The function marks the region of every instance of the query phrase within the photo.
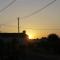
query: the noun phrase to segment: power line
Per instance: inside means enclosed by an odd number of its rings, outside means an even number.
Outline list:
[[[8,26],[15,27],[13,26],[17,27],[17,25],[13,25],[7,24],[0,24],[0,26],[6,26],[10,27]],[[39,27],[60,27],[60,26],[56,25],[58,26],[55,25],[55,26],[54,25],[48,26],[43,25],[45,26],[40,26]],[[38,27],[38,26],[32,26],[34,27]]]
[[[26,29],[28,29],[31,30],[29,29],[34,30],[60,30],[60,28],[23,28]]]
[[[49,3],[40,9],[37,10],[26,16],[23,16],[22,19],[30,17],[40,12],[52,4],[57,0],[53,0],[53,1]]]
[[[27,27],[29,28],[22,27],[21,29],[32,30],[34,30],[39,31],[37,30],[42,31],[58,31],[56,30],[60,31],[60,28],[31,28]],[[11,29],[17,27],[16,25],[12,25],[0,24],[0,29],[3,29],[5,27],[11,27]]]
[[[26,16],[21,17],[22,19],[30,17],[40,12],[52,4],[57,0],[54,0],[48,4],[40,9],[37,10]],[[15,2],[17,0],[13,0],[12,2],[2,9],[1,8],[0,12],[2,12]]]
[[[49,3],[45,6],[43,8],[39,9],[36,11],[35,11],[32,13],[26,16],[21,17],[23,18],[27,18],[32,16],[40,12],[55,2],[57,0],[53,0],[53,1]],[[13,0],[12,2],[2,9],[1,8],[0,12],[2,12],[15,2],[17,0]],[[29,28],[25,28],[25,29],[38,30],[60,30],[60,29],[39,29]],[[11,25],[2,24],[0,24],[0,26],[9,26]],[[11,27],[12,27],[13,26],[11,26]]]
[[[40,9],[37,10],[26,16],[23,16],[22,19],[31,17],[32,16],[40,12],[52,4],[57,0],[54,0],[52,1]],[[24,28],[26,29],[37,30],[60,30],[60,29],[38,29],[28,28]]]
[[[16,0],[14,0],[11,2],[6,6],[0,10],[0,14],[2,12],[14,3]]]

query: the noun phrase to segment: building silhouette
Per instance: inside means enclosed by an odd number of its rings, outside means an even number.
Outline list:
[[[17,44],[17,42],[21,45],[27,44],[26,43],[28,39],[28,35],[27,35],[25,30],[21,33],[0,33],[0,40],[1,40],[5,42],[10,42],[14,40],[15,40]],[[18,40],[18,38],[19,38],[19,39]]]

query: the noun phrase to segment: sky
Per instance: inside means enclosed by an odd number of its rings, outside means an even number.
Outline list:
[[[46,36],[51,33],[55,33],[59,35],[60,37],[60,0],[57,0],[52,4],[46,8],[39,12],[29,17],[24,18],[24,16],[28,16],[33,13],[33,12],[38,10],[42,8],[48,4],[52,1],[54,0],[16,0],[14,3],[4,10],[2,11],[0,11],[0,32],[18,32],[17,27],[17,17],[20,17],[20,32],[23,32],[21,31],[26,30],[27,34],[31,36],[30,37],[34,38],[38,38],[44,36]],[[0,0],[0,10],[7,6],[9,3],[13,1],[14,0]],[[22,18],[23,16],[23,20]]]

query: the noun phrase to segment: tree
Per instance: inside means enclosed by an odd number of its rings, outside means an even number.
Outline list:
[[[53,51],[53,53],[56,53],[59,48],[58,45],[59,47],[58,41],[59,43],[59,39],[58,35],[54,34],[50,34],[50,36],[49,34],[47,40],[48,38],[48,46],[51,51]]]

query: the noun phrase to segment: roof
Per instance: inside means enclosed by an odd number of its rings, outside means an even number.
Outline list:
[[[21,38],[23,38],[27,36],[26,34],[22,33],[0,33],[0,37],[16,37],[17,38],[19,34],[20,39]]]

